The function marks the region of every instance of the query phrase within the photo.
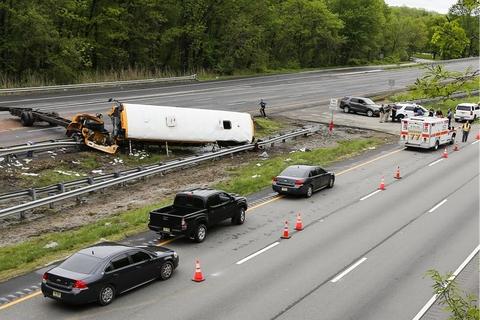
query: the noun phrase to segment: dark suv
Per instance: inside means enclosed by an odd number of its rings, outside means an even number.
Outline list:
[[[356,113],[363,113],[370,117],[379,115],[380,106],[376,105],[372,100],[368,98],[358,97],[346,97],[340,100],[340,107],[346,114],[351,112]]]

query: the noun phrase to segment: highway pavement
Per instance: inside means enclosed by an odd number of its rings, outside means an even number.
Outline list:
[[[220,81],[214,81],[163,86],[112,88],[90,91],[85,91],[44,94],[35,94],[0,97],[0,106],[21,107],[29,107],[58,112],[61,116],[68,117],[80,112],[95,113],[106,113],[112,105],[106,101],[111,97],[123,102],[184,107],[189,107],[258,113],[260,97],[267,102],[267,114],[312,107],[317,111],[327,111],[329,98],[338,98],[348,95],[366,95],[389,90],[402,89],[411,84],[425,72],[421,67],[414,67],[395,69],[385,69],[380,66],[339,70],[307,72],[283,75],[267,76]],[[60,128],[53,128],[42,126],[23,128],[6,112],[0,112],[0,146],[6,146],[34,141],[64,138],[64,130]],[[475,69],[479,68],[477,59],[451,61],[446,63],[447,70],[463,71],[469,67]],[[389,86],[389,80],[395,80],[394,86]]]
[[[119,297],[110,306],[100,307],[95,304],[77,307],[65,306],[35,293],[15,302],[0,306],[0,319],[249,319],[379,319],[413,319],[432,296],[432,282],[425,274],[428,269],[435,269],[443,273],[456,270],[479,245],[479,144],[471,135],[469,143],[461,144],[461,151],[453,152],[450,146],[449,158],[441,159],[441,151],[405,150],[400,147],[336,167],[337,179],[334,187],[314,194],[311,199],[278,197],[248,209],[246,224],[239,226],[226,225],[212,229],[204,243],[195,244],[185,239],[175,239],[157,243],[178,250],[181,264],[170,280],[150,284]],[[288,220],[292,228],[297,213],[302,213],[305,230],[298,232],[291,231],[292,239],[280,239],[284,221]],[[200,259],[202,270],[206,277],[205,282],[197,283],[191,281],[196,257]],[[402,178],[398,180],[393,178],[396,167],[400,166]],[[382,176],[385,180],[387,190],[377,191]],[[478,273],[479,264],[475,263],[474,273]],[[478,282],[473,289],[478,293]]]

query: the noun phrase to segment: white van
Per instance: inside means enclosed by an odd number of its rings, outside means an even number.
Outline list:
[[[478,104],[470,103],[461,103],[456,106],[455,115],[454,113],[454,118],[456,122],[460,121],[473,120],[480,117],[480,107]]]

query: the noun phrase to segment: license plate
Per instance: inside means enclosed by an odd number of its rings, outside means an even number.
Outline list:
[[[61,298],[61,293],[56,291],[53,291],[52,293],[53,297],[60,298]]]
[[[281,190],[284,191],[288,191],[288,188],[284,187],[282,187]]]
[[[170,232],[170,228],[168,228],[164,227],[163,230],[163,231],[168,232]]]

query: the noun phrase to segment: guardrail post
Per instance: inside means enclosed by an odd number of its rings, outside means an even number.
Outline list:
[[[53,202],[49,204],[49,208],[52,209],[54,208],[54,204]],[[50,197],[55,195],[55,193],[53,192],[49,192],[48,195]]]
[[[59,183],[58,185],[57,183],[57,187],[60,192],[60,193],[64,193],[65,191],[65,185],[63,183]]]
[[[34,188],[30,188],[32,189],[29,189],[29,194],[32,198],[32,202],[33,201],[37,200],[37,196],[36,191]]]

